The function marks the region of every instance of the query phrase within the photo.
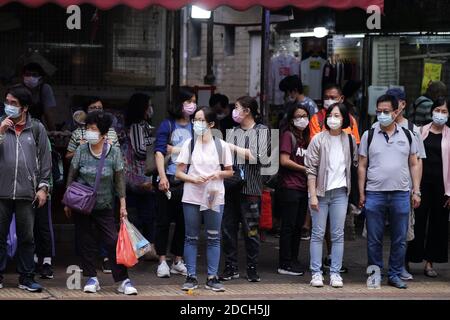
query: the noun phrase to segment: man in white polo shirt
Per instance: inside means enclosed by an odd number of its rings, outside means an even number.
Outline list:
[[[377,116],[378,124],[373,128],[365,132],[361,140],[359,151],[359,180],[360,206],[365,208],[367,222],[368,258],[368,265],[377,265],[381,270],[383,266],[383,239],[385,216],[386,211],[389,215],[391,234],[391,248],[388,275],[388,283],[396,288],[406,289],[407,285],[400,278],[404,265],[406,250],[406,240],[410,208],[410,179],[412,179],[413,187],[413,207],[417,208],[420,203],[420,167],[417,156],[418,148],[412,132],[396,124],[395,120],[399,112],[397,99],[390,95],[383,95],[377,101]]]

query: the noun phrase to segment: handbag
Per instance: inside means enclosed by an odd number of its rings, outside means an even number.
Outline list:
[[[62,203],[71,209],[86,215],[89,215],[92,211],[95,205],[96,201],[97,191],[100,181],[101,175],[105,160],[108,148],[108,142],[105,141],[102,152],[99,164],[98,163],[96,177],[94,187],[87,186],[82,184],[78,182],[72,182],[68,187],[65,193],[63,198]]]

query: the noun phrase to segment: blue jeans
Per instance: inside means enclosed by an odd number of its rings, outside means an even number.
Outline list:
[[[385,224],[385,213],[389,212],[389,218],[391,234],[391,247],[390,252],[388,278],[394,278],[399,277],[404,266],[406,250],[406,241],[408,226],[410,207],[410,193],[406,191],[378,192],[366,191],[366,199],[365,208],[367,223],[367,241],[368,265],[376,265],[383,269],[383,239]]]
[[[183,203],[183,208],[185,223],[185,233],[184,256],[188,275],[192,276],[196,276],[196,266],[198,243],[200,233],[201,221],[203,215],[205,228],[207,238],[207,256],[208,276],[217,276],[220,258],[221,227],[223,212],[223,206],[220,206],[220,212],[216,212],[211,210],[200,211],[200,206],[186,203]]]
[[[330,229],[332,245],[330,274],[339,274],[342,264],[344,248],[344,230],[347,211],[348,201],[347,189],[345,188],[334,189],[326,192],[324,197],[318,197],[319,203],[319,211],[311,210],[312,225],[312,229],[310,245],[310,249],[311,261],[310,266],[312,274],[321,273],[322,261],[323,243],[328,217],[330,218]]]

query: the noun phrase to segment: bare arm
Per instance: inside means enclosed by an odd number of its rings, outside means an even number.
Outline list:
[[[363,156],[359,156],[358,169],[358,184],[360,197],[360,201],[359,205],[361,209],[365,204],[365,186],[366,182],[367,164],[368,166],[367,158]]]
[[[298,164],[290,159],[290,155],[286,153],[281,153],[280,156],[280,162],[281,166],[294,171],[298,171],[306,174],[306,167]]]
[[[229,146],[232,153],[235,152],[239,158],[247,160],[251,161],[255,161],[255,157],[254,157],[249,149],[242,148],[230,143],[228,143]]]
[[[418,160],[417,156],[415,155],[410,155],[409,160],[409,165],[412,179],[413,187],[413,207],[416,208],[420,205],[421,199],[416,193],[421,191],[420,190],[421,174],[422,167]]]

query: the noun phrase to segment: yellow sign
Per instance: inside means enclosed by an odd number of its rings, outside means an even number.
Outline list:
[[[421,94],[425,93],[431,81],[440,81],[441,79],[442,67],[442,63],[425,61],[424,66],[424,73],[422,83]]]
[[[310,61],[310,69],[313,70],[320,70],[321,65],[320,61]]]

